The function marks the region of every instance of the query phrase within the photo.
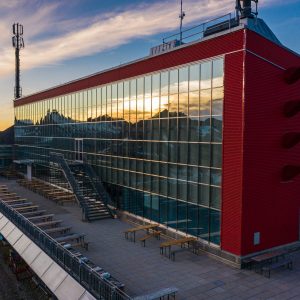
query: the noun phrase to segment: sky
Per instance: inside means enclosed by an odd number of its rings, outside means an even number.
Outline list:
[[[13,121],[14,73],[15,60],[14,50],[11,45],[12,31],[12,24],[19,21],[24,27],[24,34],[25,48],[21,52],[21,84],[24,96],[84,76],[148,55],[150,48],[161,43],[163,37],[179,31],[179,20],[180,0],[39,0],[0,0],[0,131],[12,125]],[[263,18],[284,45],[300,54],[300,0],[259,0],[259,17]],[[211,19],[234,11],[235,0],[183,0],[183,4],[186,15],[184,22],[185,29]]]

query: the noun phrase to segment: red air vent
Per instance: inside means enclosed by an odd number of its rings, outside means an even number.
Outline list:
[[[296,177],[296,176],[300,174],[300,166],[296,166],[288,165],[284,167],[283,168],[281,174],[281,179],[284,181],[289,181]]]
[[[297,114],[300,110],[300,100],[295,100],[297,101],[290,101],[285,104],[283,108],[283,112],[286,117],[291,117]]]
[[[300,133],[296,132],[292,132],[290,133],[286,133],[282,138],[282,146],[285,148],[291,148],[298,144],[300,141]]]
[[[300,67],[295,67],[293,68],[287,69],[284,74],[284,79],[287,84],[292,84],[297,82],[300,78]]]

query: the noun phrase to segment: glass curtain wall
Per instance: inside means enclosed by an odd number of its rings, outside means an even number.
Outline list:
[[[118,207],[132,213],[161,223],[173,228],[199,237],[215,244],[220,244],[220,230],[222,147],[223,103],[224,92],[223,81],[223,57],[217,59],[195,63],[127,80],[21,106],[15,108],[16,141],[19,159],[34,159],[35,163],[44,166],[49,166],[49,152],[54,151],[62,153],[70,161],[75,159],[74,139],[83,139],[83,153],[110,191]]]

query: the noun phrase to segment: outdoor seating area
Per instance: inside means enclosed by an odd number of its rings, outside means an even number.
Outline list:
[[[17,181],[20,185],[53,201],[57,204],[62,205],[68,204],[72,204],[76,203],[76,199],[74,194],[70,191],[68,189],[64,188],[42,181],[35,179],[34,179],[30,181],[26,179],[21,179]]]
[[[146,231],[147,233],[148,234],[144,236],[138,239],[141,241],[145,248],[145,244],[146,240],[152,237],[154,237],[158,239],[160,239],[160,233],[162,233],[158,230],[156,230],[159,226],[159,224],[151,224],[149,225],[143,225],[128,229],[129,230],[124,231],[125,237],[126,239],[135,243],[136,239],[136,232],[142,231]]]
[[[250,258],[243,261],[245,267],[247,267],[250,269],[254,268],[253,269],[258,273],[262,274],[267,277],[270,278],[271,274],[271,271],[285,267],[286,268],[290,270],[292,270],[293,266],[293,260],[289,252],[285,250],[276,250],[274,251],[273,251],[258,255]]]
[[[86,234],[82,233],[71,232],[72,226],[64,225],[64,221],[55,219],[55,214],[49,213],[45,210],[39,209],[39,206],[26,199],[21,199],[21,197],[15,193],[9,191],[6,185],[0,185],[0,200],[24,216],[29,221],[42,230],[58,243],[61,245],[82,263],[86,264],[103,278],[115,286],[120,289],[124,289],[125,285],[112,276],[102,268],[95,264],[80,251],[80,249],[88,250],[90,243],[85,240]]]
[[[187,237],[179,239],[171,239],[161,243],[160,246],[160,254],[165,256],[175,262],[175,257],[176,253],[178,253],[186,251],[190,251],[194,253],[198,253],[199,248],[196,243],[197,239],[193,237]],[[146,244],[146,241],[154,237],[159,241],[161,236],[161,232],[159,229],[159,224],[150,224],[148,225],[142,225],[135,227],[127,229],[124,233],[126,239],[135,243],[136,239],[136,233],[146,231],[146,235],[138,238],[138,239],[145,248]],[[179,248],[172,250],[172,246],[181,246]]]
[[[180,239],[167,241],[160,244],[160,254],[165,256],[174,261],[175,261],[175,257],[176,253],[178,253],[186,251],[191,251],[195,254],[194,247],[195,243],[197,239],[193,237],[186,237]],[[172,250],[172,246],[180,246],[180,248],[178,249]]]

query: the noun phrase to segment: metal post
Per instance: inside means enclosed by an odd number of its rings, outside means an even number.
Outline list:
[[[183,5],[182,0],[181,1],[181,12],[179,16],[180,20],[180,46],[182,43],[182,38],[183,40],[182,34],[183,20],[185,16],[185,12],[183,10]]]

